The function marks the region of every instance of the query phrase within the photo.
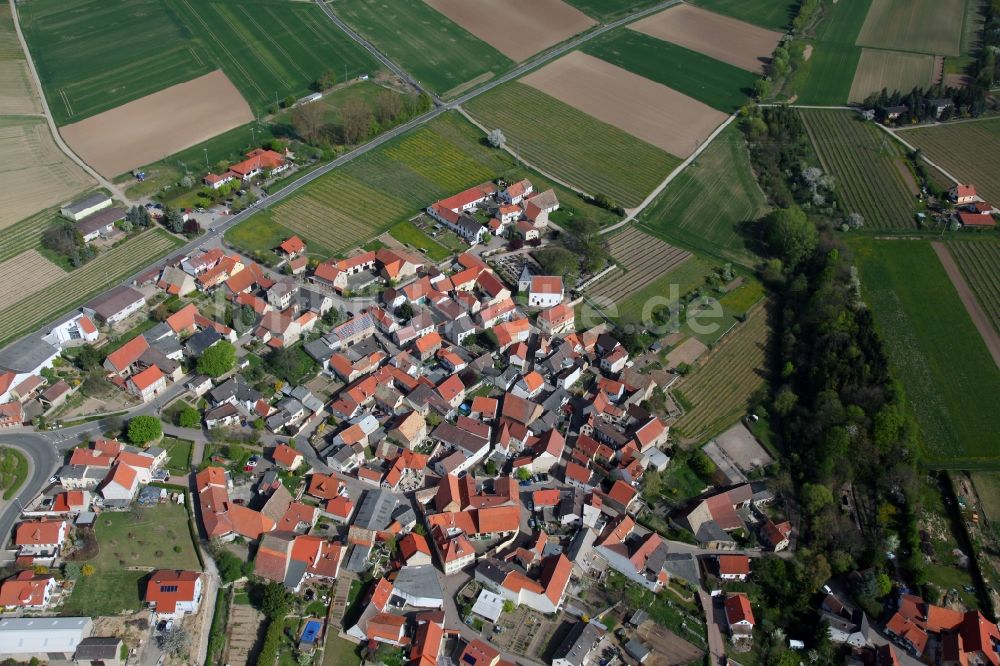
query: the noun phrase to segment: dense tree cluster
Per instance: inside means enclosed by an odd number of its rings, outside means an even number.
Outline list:
[[[41,242],[43,247],[67,258],[73,267],[81,266],[96,255],[95,250],[87,244],[73,222],[66,220],[58,220],[43,232]]]
[[[948,87],[938,85],[927,88],[915,88],[908,92],[890,91],[884,88],[879,92],[870,95],[864,100],[863,107],[874,110],[876,119],[882,122],[889,122],[888,109],[893,107],[906,106],[908,111],[892,121],[900,125],[938,120],[947,120],[960,117],[978,117],[986,108],[986,89],[974,85],[965,87]],[[952,104],[939,109],[937,105],[940,100],[949,100]]]
[[[427,94],[403,95],[387,90],[382,90],[370,102],[357,97],[348,98],[339,108],[335,118],[329,111],[329,106],[320,101],[297,105],[291,112],[291,128],[301,141],[320,148],[330,148],[338,144],[355,145],[363,142],[380,132],[407,121],[429,110],[432,106],[432,100]]]

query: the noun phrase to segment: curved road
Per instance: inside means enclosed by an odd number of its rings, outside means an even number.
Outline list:
[[[20,513],[20,504],[34,498],[46,484],[62,460],[62,454],[46,436],[28,431],[12,433],[0,434],[0,446],[7,446],[18,450],[25,454],[29,461],[30,473],[27,480],[17,494],[4,508],[0,516],[0,548],[7,543],[12,529]]]

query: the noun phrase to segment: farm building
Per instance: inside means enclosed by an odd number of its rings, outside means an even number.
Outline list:
[[[145,296],[137,290],[126,286],[120,286],[93,300],[85,309],[91,312],[101,321],[111,324],[118,323],[139,310],[145,305]]]
[[[78,222],[91,215],[103,209],[110,207],[112,203],[111,198],[104,194],[100,193],[95,193],[84,198],[73,202],[60,209],[60,214],[64,217],[75,222]]]
[[[76,223],[76,227],[82,236],[85,242],[91,242],[100,237],[106,237],[110,236],[114,229],[114,225],[125,218],[126,212],[124,209],[117,207],[113,207],[103,209],[84,218]]]

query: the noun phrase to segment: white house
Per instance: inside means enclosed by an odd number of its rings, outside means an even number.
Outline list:
[[[560,276],[532,276],[528,294],[528,305],[534,307],[549,308],[558,305],[563,301],[564,293],[562,279]]]

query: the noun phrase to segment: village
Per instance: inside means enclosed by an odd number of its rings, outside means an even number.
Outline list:
[[[0,357],[4,425],[11,427],[85,403],[117,425],[72,449],[40,495],[25,503],[11,536],[12,574],[0,583],[0,647],[22,659],[57,655],[81,663],[191,663],[222,637],[225,664],[251,664],[265,649],[306,664],[317,650],[355,652],[383,663],[682,664],[747,651],[756,622],[746,590],[759,557],[787,557],[795,548],[794,515],[768,479],[775,457],[752,433],[752,413],[694,452],[676,446],[669,435],[676,409],[662,399],[676,374],[637,361],[604,324],[578,331],[572,288],[560,276],[535,274],[529,261],[517,272],[481,252],[489,238],[515,232],[528,242],[542,236],[559,199],[524,182],[486,183],[426,206],[427,214],[466,241],[470,249],[437,264],[412,249],[387,247],[311,264],[306,243],[292,235],[275,248],[283,263],[271,269],[222,246],[175,258],[89,303],[38,337],[24,339]],[[828,589],[815,591],[832,641],[849,646],[859,660],[899,663],[896,654],[985,653],[994,637],[977,611],[945,617],[917,597],[907,597],[885,626],[881,641],[869,618]],[[658,485],[685,469],[692,490],[672,505],[663,504]],[[259,595],[279,601],[286,616],[268,616],[248,600]],[[72,615],[102,594],[108,619]],[[11,643],[24,634],[46,637],[26,642],[20,652]],[[102,383],[85,402],[73,398]],[[969,637],[983,627],[979,647]]]

